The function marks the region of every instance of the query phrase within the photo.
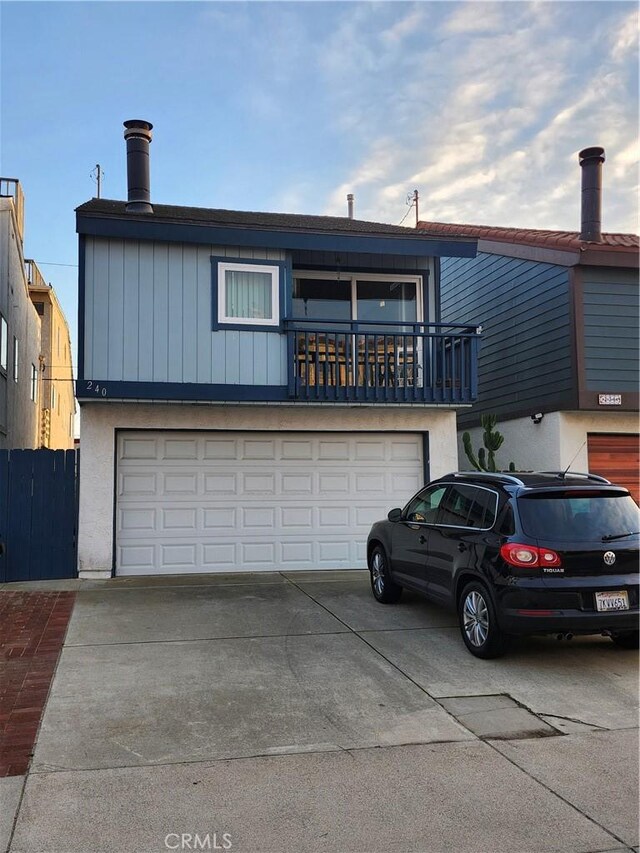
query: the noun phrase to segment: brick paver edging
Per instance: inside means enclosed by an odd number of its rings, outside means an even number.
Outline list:
[[[0,591],[0,777],[21,775],[27,772],[42,715],[75,600],[75,592],[54,592]]]

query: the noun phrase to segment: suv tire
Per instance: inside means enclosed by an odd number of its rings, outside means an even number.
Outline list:
[[[491,597],[483,583],[474,581],[467,584],[462,591],[458,601],[458,612],[459,622],[462,638],[467,648],[474,656],[484,659],[489,659],[501,656],[507,650],[509,637],[499,628],[495,609]]]
[[[638,650],[640,642],[640,631],[633,631],[615,634],[611,634],[611,638],[614,643],[621,648]]]
[[[369,565],[371,576],[371,586],[373,594],[377,601],[381,603],[388,604],[396,603],[400,598],[402,594],[402,587],[391,580],[386,554],[382,546],[376,546],[372,551],[369,558]]]

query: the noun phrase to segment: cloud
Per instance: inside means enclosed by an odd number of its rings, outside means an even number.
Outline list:
[[[458,35],[484,33],[498,30],[503,25],[502,4],[497,3],[481,2],[477,0],[462,4],[451,4],[458,7],[445,22],[443,30],[450,34]]]
[[[612,47],[611,56],[614,61],[619,62],[624,60],[631,54],[637,54],[639,43],[639,19],[638,10],[636,9],[628,15],[622,21],[619,26],[612,34]]]
[[[358,48],[341,71],[332,56],[328,78],[337,102],[346,106],[339,123],[343,127],[347,115],[352,143],[361,153],[326,200],[326,212],[344,215],[346,192],[357,191],[356,216],[395,223],[404,216],[406,193],[418,187],[422,219],[576,230],[579,221],[580,181],[577,150],[598,143],[606,147],[604,224],[607,230],[634,230],[637,226],[636,211],[638,107],[634,81],[637,77],[629,4],[583,3],[473,3],[429,5],[430,18],[412,17],[411,34],[419,48],[411,51],[409,63],[393,39],[382,39],[389,48],[369,74],[367,61],[381,51],[381,34],[392,32],[395,25],[370,17],[361,9],[343,19],[340,39],[358,33]],[[354,73],[361,58],[367,59],[361,74]],[[400,32],[407,13],[396,21]]]

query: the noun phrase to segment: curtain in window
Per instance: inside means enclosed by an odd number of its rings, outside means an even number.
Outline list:
[[[227,317],[254,319],[272,319],[272,274],[263,272],[225,270],[225,304]]]

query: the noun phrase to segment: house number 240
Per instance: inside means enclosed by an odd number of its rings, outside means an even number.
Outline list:
[[[87,383],[87,391],[92,391],[99,396],[106,397],[107,393],[107,389],[106,386],[95,383],[90,380]]]

